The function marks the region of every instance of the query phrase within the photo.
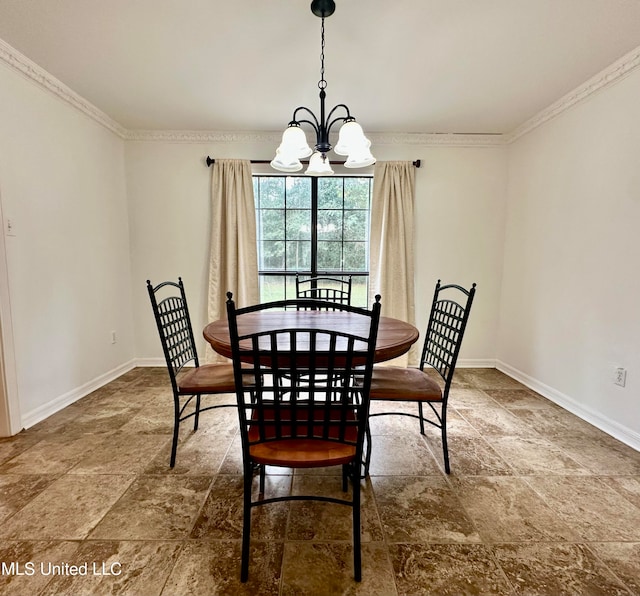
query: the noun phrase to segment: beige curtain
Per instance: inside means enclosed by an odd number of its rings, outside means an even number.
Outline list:
[[[371,215],[370,250],[370,304],[376,294],[380,294],[382,306],[381,314],[415,324],[414,283],[414,210],[415,168],[411,162],[376,162],[374,170],[374,176]],[[417,363],[418,349],[415,345],[409,354],[394,360],[390,364],[404,366]]]
[[[255,208],[252,178],[251,165],[248,160],[217,160],[213,165],[212,175],[211,218],[211,234],[208,297],[208,320],[212,321],[226,317],[226,292],[231,291],[237,307],[259,303]],[[218,362],[226,360],[207,346],[206,362]]]

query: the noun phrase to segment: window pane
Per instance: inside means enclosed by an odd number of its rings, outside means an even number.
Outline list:
[[[311,240],[311,210],[293,209],[287,209],[286,214],[286,234],[287,240]]]
[[[285,204],[284,196],[285,182],[285,178],[281,177],[261,176],[263,177],[259,177],[259,208],[284,208]]]
[[[259,238],[262,240],[283,240],[285,237],[285,211],[278,209],[269,209],[267,210],[261,210],[260,215]]]
[[[369,209],[370,183],[371,178],[357,178],[344,178],[344,205],[345,209]]]
[[[260,302],[267,302],[284,299],[285,297],[285,276],[261,276],[260,281]]]
[[[367,267],[366,242],[346,242],[344,246],[344,264],[343,269],[349,271],[367,271]]]
[[[341,209],[343,205],[343,199],[342,195],[343,191],[343,178],[318,178],[318,209],[322,209],[337,208]]]
[[[311,209],[311,179],[308,177],[294,177],[290,176],[286,178],[286,198],[287,208],[298,208]]]
[[[351,304],[355,306],[370,307],[368,303],[368,278],[363,276],[361,277],[352,277],[352,287]]]
[[[262,270],[283,270],[285,262],[284,260],[285,246],[284,241],[265,241],[260,243],[261,250],[259,250],[259,268]]]
[[[289,271],[305,271],[310,269],[311,265],[311,241],[287,241],[286,269]]]
[[[318,240],[340,240],[342,237],[342,221],[343,211],[339,210],[324,210],[322,211],[318,211]]]
[[[318,241],[317,253],[318,265],[318,270],[342,270],[342,242],[336,242]]]
[[[356,211],[345,211],[344,220],[344,240],[357,240],[366,241],[368,237],[368,212],[360,210]]]

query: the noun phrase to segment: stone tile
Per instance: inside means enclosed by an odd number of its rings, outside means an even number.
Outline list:
[[[484,409],[468,409],[456,408],[457,412],[469,423],[484,436],[505,436],[509,437],[516,436],[528,437],[539,436],[536,431],[514,415],[511,411],[501,407],[489,407]]]
[[[604,477],[603,481],[613,488],[617,492],[640,509],[640,476],[630,477],[620,476],[622,477]]]
[[[0,529],[0,537],[7,539],[36,540],[75,540],[84,539],[126,490],[133,480],[133,476],[102,475],[80,476],[65,475],[53,482],[18,512],[4,522]]]
[[[145,408],[140,410],[124,424],[119,429],[122,433],[128,433],[159,434],[173,434],[173,400],[170,396],[165,403],[153,408]],[[181,424],[180,429],[181,433],[191,427],[188,421]]]
[[[54,475],[0,475],[0,521],[4,520],[12,515],[23,507],[33,498],[53,482],[58,477]]]
[[[211,477],[189,476],[139,476],[132,484],[116,505],[112,507],[92,532],[90,538],[95,539],[122,540],[173,540],[187,537],[193,526],[211,483]]]
[[[310,543],[286,542],[282,567],[282,579],[281,596],[330,595],[342,594],[356,596],[388,596],[396,594],[393,574],[384,544],[378,543],[362,543],[361,553],[362,559],[362,582],[356,582],[353,577],[353,548],[351,544],[314,542]]]
[[[159,595],[181,548],[181,544],[176,542],[123,542],[89,541],[83,542],[68,562],[75,565],[84,565],[87,572],[81,575],[67,575],[55,576],[40,596],[56,596],[62,594],[101,596],[116,594],[120,596],[152,596]]]
[[[232,440],[230,446],[224,459],[219,468],[219,474],[223,474],[242,475],[243,471],[241,438],[238,433]]]
[[[387,542],[400,543],[432,542],[445,543],[473,543],[480,542],[480,538],[473,524],[467,515],[455,493],[443,478],[435,476],[419,477],[372,477],[371,480],[382,525]]]
[[[343,505],[313,501],[292,502],[286,536],[287,540],[299,541],[303,540],[324,541],[352,541],[353,529],[352,521],[353,515],[353,508]],[[342,492],[342,476],[329,477],[304,475],[294,477],[292,495],[319,495],[348,500],[352,499],[352,491],[349,485],[347,493]],[[369,542],[383,540],[383,535],[370,483],[363,481],[361,485],[361,540]]]
[[[394,544],[389,546],[390,556],[394,568],[398,594],[409,595],[459,596],[469,594],[486,596],[493,595],[512,595],[511,587],[486,546],[474,544]]]
[[[494,551],[497,561],[513,586],[515,594],[547,596],[552,594],[556,596],[573,595],[623,595],[628,596],[629,592],[625,588],[617,579],[593,554],[584,544],[557,544],[541,543],[524,545],[522,544],[496,545]]]
[[[468,515],[473,521],[484,543],[510,542],[560,541],[577,539],[578,535],[555,512],[553,508],[546,506],[544,500],[525,483],[523,479],[512,477],[466,477],[452,479],[456,493]]]
[[[491,446],[515,471],[516,475],[536,475],[543,474],[566,475],[588,475],[589,471],[548,440],[541,437],[493,437],[491,441]]]
[[[147,465],[145,469],[145,474],[175,474],[208,475],[212,476],[217,473],[230,447],[233,435],[221,433],[207,432],[201,428],[195,432],[181,433],[181,439],[178,443],[176,462],[173,469],[169,467],[171,448],[171,438],[164,443],[163,447]],[[150,438],[157,435],[143,435]]]
[[[605,543],[590,543],[589,547],[628,588],[632,594],[640,594],[640,542],[607,542]]]
[[[536,408],[515,408],[510,410],[512,414],[542,435],[551,438],[558,436],[569,436],[580,437],[584,441],[601,438],[605,434],[592,425],[567,411],[559,407],[552,407],[542,408],[538,407]]]
[[[585,541],[640,541],[640,510],[608,485],[603,479],[596,477],[528,477],[527,482],[533,488],[565,523],[573,528]]]
[[[107,408],[98,406],[93,406],[83,410],[79,415],[61,429],[61,432],[70,433],[110,433],[115,431],[127,424],[140,408],[120,407]]]
[[[370,475],[417,475],[440,474],[438,465],[427,445],[420,435],[414,436],[395,436],[378,435],[372,437],[372,451],[370,467]]]
[[[102,445],[106,437],[98,434],[76,435],[49,435],[31,447],[5,463],[0,468],[0,473],[25,474],[58,474],[66,472],[74,466],[82,459]]]
[[[475,408],[495,407],[499,405],[493,397],[486,391],[471,387],[456,387],[452,386],[448,400],[448,407]]]
[[[455,476],[488,476],[511,475],[515,472],[508,464],[492,447],[493,441],[489,442],[482,437],[475,429],[466,423],[456,425],[448,424],[448,443],[451,474]],[[426,440],[436,460],[444,471],[444,460],[441,436],[428,435]]]
[[[71,541],[28,541],[21,539],[17,541],[0,541],[0,562],[6,566],[0,574],[0,594],[5,594],[9,596],[33,596],[40,593],[51,580],[51,576],[47,574],[49,569],[49,565],[56,565],[75,560],[75,554],[80,543]]]
[[[250,548],[249,577],[246,583],[240,583],[241,546],[239,541],[189,540],[185,544],[162,592],[162,596],[195,595],[238,596],[271,596],[278,594],[283,553],[283,543],[265,542],[253,542]]]
[[[508,389],[485,389],[486,394],[494,400],[500,405],[508,409],[521,408],[551,410],[559,408],[547,399],[536,393],[527,389],[510,388]]]
[[[469,385],[483,390],[490,389],[526,389],[526,387],[514,379],[501,372],[494,368],[472,368],[468,369],[457,369],[455,375],[458,380]]]
[[[615,475],[640,475],[640,452],[636,451],[630,447],[602,433],[598,438],[590,437],[586,440],[584,436],[579,437],[573,436],[557,436],[553,438],[554,442],[564,450],[574,459],[590,470],[593,474],[606,476]]]
[[[9,460],[16,457],[42,440],[43,437],[29,431],[22,431],[22,432],[12,437],[6,438],[0,438],[0,465]]]
[[[170,442],[170,437],[166,435],[133,435],[126,433],[117,432],[110,435],[107,441],[95,449],[86,457],[81,460],[70,470],[70,474],[130,474],[141,473],[157,455],[158,451],[165,445]]]
[[[191,537],[212,540],[238,540],[242,537],[243,517],[243,480],[241,475],[218,475],[215,479],[206,500],[191,532]],[[252,509],[251,524],[251,540],[285,541],[286,524],[289,513],[289,502],[279,502]],[[291,487],[291,476],[267,475],[265,482],[265,496],[269,498],[288,495]],[[253,499],[258,497],[258,480],[256,476],[253,483]]]

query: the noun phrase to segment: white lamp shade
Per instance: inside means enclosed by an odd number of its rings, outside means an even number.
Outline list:
[[[269,165],[275,169],[284,172],[296,172],[302,169],[303,166],[299,159],[294,155],[277,150],[276,155]]]
[[[356,122],[356,121],[352,120],[343,124],[339,131],[339,136],[337,144],[333,151],[338,155],[347,156],[369,143],[370,143],[364,134],[362,127]]]
[[[369,166],[375,163],[376,161],[369,148],[370,146],[370,141],[364,147],[351,153],[347,158],[344,165],[347,168],[359,168]]]
[[[294,155],[298,158],[305,158],[310,156],[313,151],[309,146],[304,132],[298,125],[290,125],[284,132],[282,136],[282,141],[279,150],[283,153]]]
[[[331,167],[329,160],[319,152],[314,152],[309,161],[309,165],[305,173],[306,175],[315,176],[324,176],[333,175],[334,173]]]

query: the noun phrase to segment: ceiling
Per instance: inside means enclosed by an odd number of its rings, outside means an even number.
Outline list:
[[[327,81],[327,108],[345,102],[367,132],[426,133],[508,133],[630,51],[640,46],[640,0],[336,0],[336,12],[326,20],[325,77]],[[319,113],[320,20],[311,13],[307,0],[0,0],[0,37],[128,130],[241,131],[274,131],[283,129],[297,106],[304,105]]]

